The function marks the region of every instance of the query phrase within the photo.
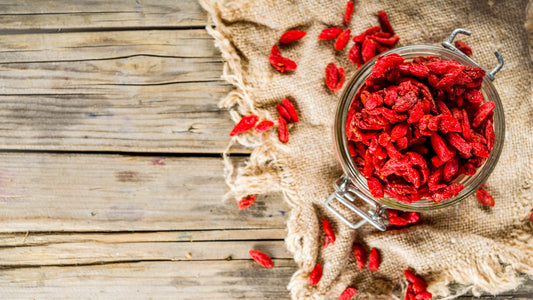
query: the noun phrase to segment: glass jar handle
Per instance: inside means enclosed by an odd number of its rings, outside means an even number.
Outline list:
[[[442,46],[457,53],[473,62],[475,65],[483,69],[492,82],[495,78],[494,75],[504,66],[504,59],[498,49],[494,53],[498,60],[497,66],[489,73],[485,68],[482,67],[476,62],[471,58],[455,47],[452,43],[458,33],[461,33],[470,36],[471,32],[468,30],[460,28],[456,28],[452,33],[447,41],[442,42]]]
[[[336,191],[325,201],[326,207],[351,228],[357,229],[368,222],[381,231],[386,231],[386,224],[388,224],[388,215],[386,212],[386,208],[373,200],[366,197],[358,197],[359,191],[350,181],[348,178],[343,175],[338,179],[336,181],[334,185]],[[362,218],[363,219],[355,224],[350,221],[336,209],[331,206],[331,201],[336,200]],[[365,212],[353,204],[356,199],[361,199],[371,206],[371,209],[367,212]]]

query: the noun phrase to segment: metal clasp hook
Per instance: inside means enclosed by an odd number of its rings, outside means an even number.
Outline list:
[[[488,72],[485,68],[482,67],[476,62],[455,47],[452,43],[458,33],[464,34],[469,36],[472,34],[469,30],[458,28],[453,31],[450,36],[448,40],[442,43],[443,47],[451,50],[459,54],[472,61],[477,66],[481,68],[486,71],[485,72],[492,82],[495,78],[495,74],[502,68],[504,64],[504,59],[498,49],[494,53],[497,59],[498,59],[498,63],[496,67],[492,71]]]

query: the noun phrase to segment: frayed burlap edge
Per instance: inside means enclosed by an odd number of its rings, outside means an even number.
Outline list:
[[[286,150],[280,143],[274,143],[272,136],[247,133],[233,138],[222,154],[225,170],[226,182],[230,190],[224,198],[238,200],[250,194],[264,194],[281,191],[292,208],[287,222],[288,232],[286,239],[286,246],[293,255],[300,269],[294,274],[288,286],[293,299],[336,299],[345,288],[350,285],[349,278],[339,275],[338,282],[330,288],[327,295],[320,294],[308,284],[308,274],[316,262],[301,259],[310,255],[302,255],[307,248],[311,252],[310,245],[302,245],[301,233],[297,232],[297,219],[303,209],[293,201],[297,196],[291,188],[295,182],[283,174],[282,170],[287,164],[275,155]],[[443,299],[452,299],[470,292],[476,297],[484,293],[496,294],[515,289],[524,281],[524,273],[533,277],[533,228],[528,222],[529,212],[522,220],[515,224],[507,240],[501,241],[498,252],[469,262],[463,265],[458,264],[438,274],[431,274],[429,278],[429,291]],[[248,89],[249,84],[245,80],[244,72],[238,52],[227,37],[231,35],[220,18],[219,2],[215,0],[200,0],[200,4],[209,14],[209,21],[206,30],[215,39],[215,45],[221,52],[224,62],[222,78],[236,88],[220,101],[219,106],[228,109],[233,120],[237,122],[243,115],[256,114],[262,119],[271,119],[269,113],[263,110],[256,110]],[[238,168],[236,175],[234,165],[228,154],[235,143],[254,149],[246,165]],[[378,283],[374,291],[380,295],[358,291],[356,299],[396,299],[388,285]],[[533,197],[527,188],[519,202],[527,212],[531,211],[533,204]],[[527,9],[526,26],[530,38],[533,37],[533,13],[532,0]],[[530,186],[533,184],[533,166],[530,166],[526,184]],[[461,284],[461,288],[450,288],[452,283]],[[533,58],[533,44],[530,43],[530,52]]]

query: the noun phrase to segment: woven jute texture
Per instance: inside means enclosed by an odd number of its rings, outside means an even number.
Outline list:
[[[437,296],[450,297],[469,291],[476,295],[483,292],[495,294],[516,288],[526,276],[533,275],[533,240],[529,217],[533,205],[532,170],[533,137],[532,64],[527,31],[525,27],[527,1],[484,1],[470,0],[448,1],[357,1],[354,16],[349,26],[355,34],[378,24],[376,15],[379,10],[387,11],[393,27],[401,38],[399,46],[416,44],[439,45],[456,28],[467,28],[473,32],[472,37],[462,37],[474,50],[473,58],[490,70],[497,62],[492,51],[499,49],[507,61],[494,82],[504,105],[506,124],[505,144],[500,161],[485,186],[496,199],[496,207],[490,208],[482,207],[473,196],[452,207],[421,214],[421,223],[406,229],[380,232],[368,224],[355,232],[340,222],[325,208],[324,201],[333,191],[333,183],[341,174],[333,151],[332,128],[338,96],[327,89],[324,83],[324,69],[331,61],[345,68],[349,78],[357,69],[346,57],[352,42],[341,52],[333,50],[333,41],[321,41],[316,38],[322,29],[334,26],[341,27],[346,1],[315,0],[299,1],[246,0],[226,1],[202,0],[202,5],[209,12],[211,23],[207,28],[226,61],[223,78],[236,87],[219,105],[229,109],[235,121],[248,114],[256,114],[265,119],[277,120],[275,105],[288,96],[296,103],[301,122],[289,125],[290,141],[286,144],[280,143],[275,129],[260,136],[252,131],[238,136],[232,141],[252,148],[253,152],[247,165],[234,169],[228,156],[224,156],[227,165],[228,197],[238,199],[249,194],[262,194],[281,191],[291,208],[287,224],[286,246],[292,253],[299,268],[287,285],[294,299],[336,299],[347,286],[357,286],[359,299],[390,299],[394,288],[401,284],[404,269],[410,268],[429,281],[429,291]],[[302,40],[281,48],[282,54],[298,62],[297,71],[281,74],[274,70],[268,61],[270,50],[284,32],[293,29],[305,30],[308,34]],[[354,241],[379,249],[382,257],[381,267],[375,272],[357,270],[351,250]],[[325,249],[321,248],[323,235],[320,224],[323,217],[329,218],[337,235],[337,241]],[[319,285],[313,287],[308,284],[308,275],[317,262],[323,265],[324,273]],[[450,283],[457,283],[460,288],[449,289]]]

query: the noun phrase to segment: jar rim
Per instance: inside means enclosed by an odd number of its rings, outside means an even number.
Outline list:
[[[363,85],[377,59],[377,55],[361,67],[346,83],[337,106],[333,131],[335,151],[338,161],[344,173],[358,191],[357,196],[367,200],[374,201],[386,208],[397,209],[407,211],[424,211],[442,208],[455,204],[467,198],[483,185],[493,171],[502,152],[505,135],[505,123],[503,107],[501,100],[495,88],[487,74],[484,76],[481,90],[487,101],[495,102],[494,115],[494,129],[496,138],[490,156],[482,166],[478,168],[476,174],[464,178],[467,182],[464,189],[456,196],[437,203],[421,200],[408,204],[400,202],[395,199],[387,197],[377,199],[370,194],[366,181],[354,163],[349,151],[346,133],[346,125],[348,110],[356,93]],[[379,56],[395,53],[407,59],[419,56],[437,56],[447,60],[453,59],[464,65],[479,66],[472,59],[458,54],[446,48],[429,45],[411,45],[389,50]]]

